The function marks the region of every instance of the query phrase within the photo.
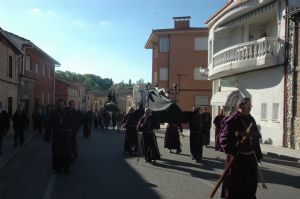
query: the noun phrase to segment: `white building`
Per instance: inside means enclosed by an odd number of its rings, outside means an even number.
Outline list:
[[[238,98],[242,96],[247,96],[251,98],[253,106],[251,114],[253,115],[261,129],[262,137],[263,142],[281,146],[283,145],[283,139],[285,131],[285,101],[286,91],[285,84],[286,80],[285,75],[285,48],[286,18],[284,17],[286,13],[286,1],[282,0],[229,0],[227,4],[214,15],[206,22],[209,27],[208,55],[209,69],[209,77],[213,82],[213,96],[211,101],[213,117],[215,117],[219,108],[223,108],[226,110],[235,110]],[[296,1],[291,1],[290,4],[296,3]]]

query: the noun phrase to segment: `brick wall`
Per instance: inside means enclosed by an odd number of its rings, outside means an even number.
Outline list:
[[[48,92],[50,96],[50,103],[53,103],[54,80],[54,64],[52,60],[51,60],[35,48],[26,48],[26,55],[30,56],[31,59],[32,71],[26,70],[25,68],[25,77],[27,77],[35,80],[35,88],[34,97],[38,100],[41,105],[42,103],[42,92],[44,92],[45,98],[45,104],[48,104]],[[35,67],[37,62],[39,68],[37,74],[35,68]],[[45,67],[45,75],[43,75],[43,68],[42,70],[43,64]],[[50,70],[50,79],[49,76],[49,68]]]

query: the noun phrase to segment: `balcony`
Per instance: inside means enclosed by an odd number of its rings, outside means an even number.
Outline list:
[[[244,72],[255,70],[268,67],[273,66],[278,64],[280,50],[282,46],[279,41],[278,37],[265,37],[258,40],[248,42],[235,45],[224,49],[216,53],[213,57],[213,61],[209,67],[209,78],[212,79]]]

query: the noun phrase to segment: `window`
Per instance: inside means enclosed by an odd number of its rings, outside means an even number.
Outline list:
[[[31,57],[29,56],[27,56],[25,57],[26,61],[26,70],[31,71],[32,71],[31,61]]]
[[[195,50],[198,51],[204,50],[208,50],[208,38],[206,37],[195,37]]]
[[[168,52],[169,50],[169,38],[165,37],[161,38],[160,39],[160,52]]]
[[[11,78],[13,77],[13,71],[12,64],[13,66],[12,61],[12,56],[9,55],[8,60],[8,77]]]
[[[195,96],[195,107],[204,106],[209,106],[209,100],[208,96]]]
[[[45,104],[45,93],[43,92],[41,93],[42,97],[41,95],[42,99],[42,104]]]
[[[38,74],[39,72],[39,64],[37,63],[35,63],[35,73]]]
[[[272,113],[272,120],[274,121],[278,121],[279,115],[278,116],[279,112],[279,103],[273,103],[272,108],[273,106]]]
[[[261,120],[267,120],[267,103],[262,103],[261,106]]]
[[[50,93],[48,91],[47,102],[49,105],[50,103]]]
[[[48,73],[48,77],[50,80],[51,76],[51,67],[49,67]]]
[[[168,68],[160,68],[160,80],[164,81],[168,80]]]
[[[45,76],[45,64],[42,64],[42,75]]]
[[[13,108],[12,110],[13,106],[13,98],[12,97],[8,97],[8,102],[7,107],[8,105],[7,109],[9,116],[12,117],[12,116],[13,112],[12,114]]]

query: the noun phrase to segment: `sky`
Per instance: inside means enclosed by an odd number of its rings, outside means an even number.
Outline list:
[[[146,82],[151,82],[152,56],[152,51],[149,49],[145,49],[145,45],[153,29],[158,29],[173,28],[173,17],[186,16],[191,16],[190,23],[192,27],[206,27],[205,21],[226,3],[227,0],[0,0],[0,27],[5,30],[13,33],[30,40],[46,52],[62,65],[55,70],[70,71],[82,74],[94,74],[104,78],[112,78],[115,83],[123,81],[128,82],[130,78],[134,84],[138,79],[142,79]]]

